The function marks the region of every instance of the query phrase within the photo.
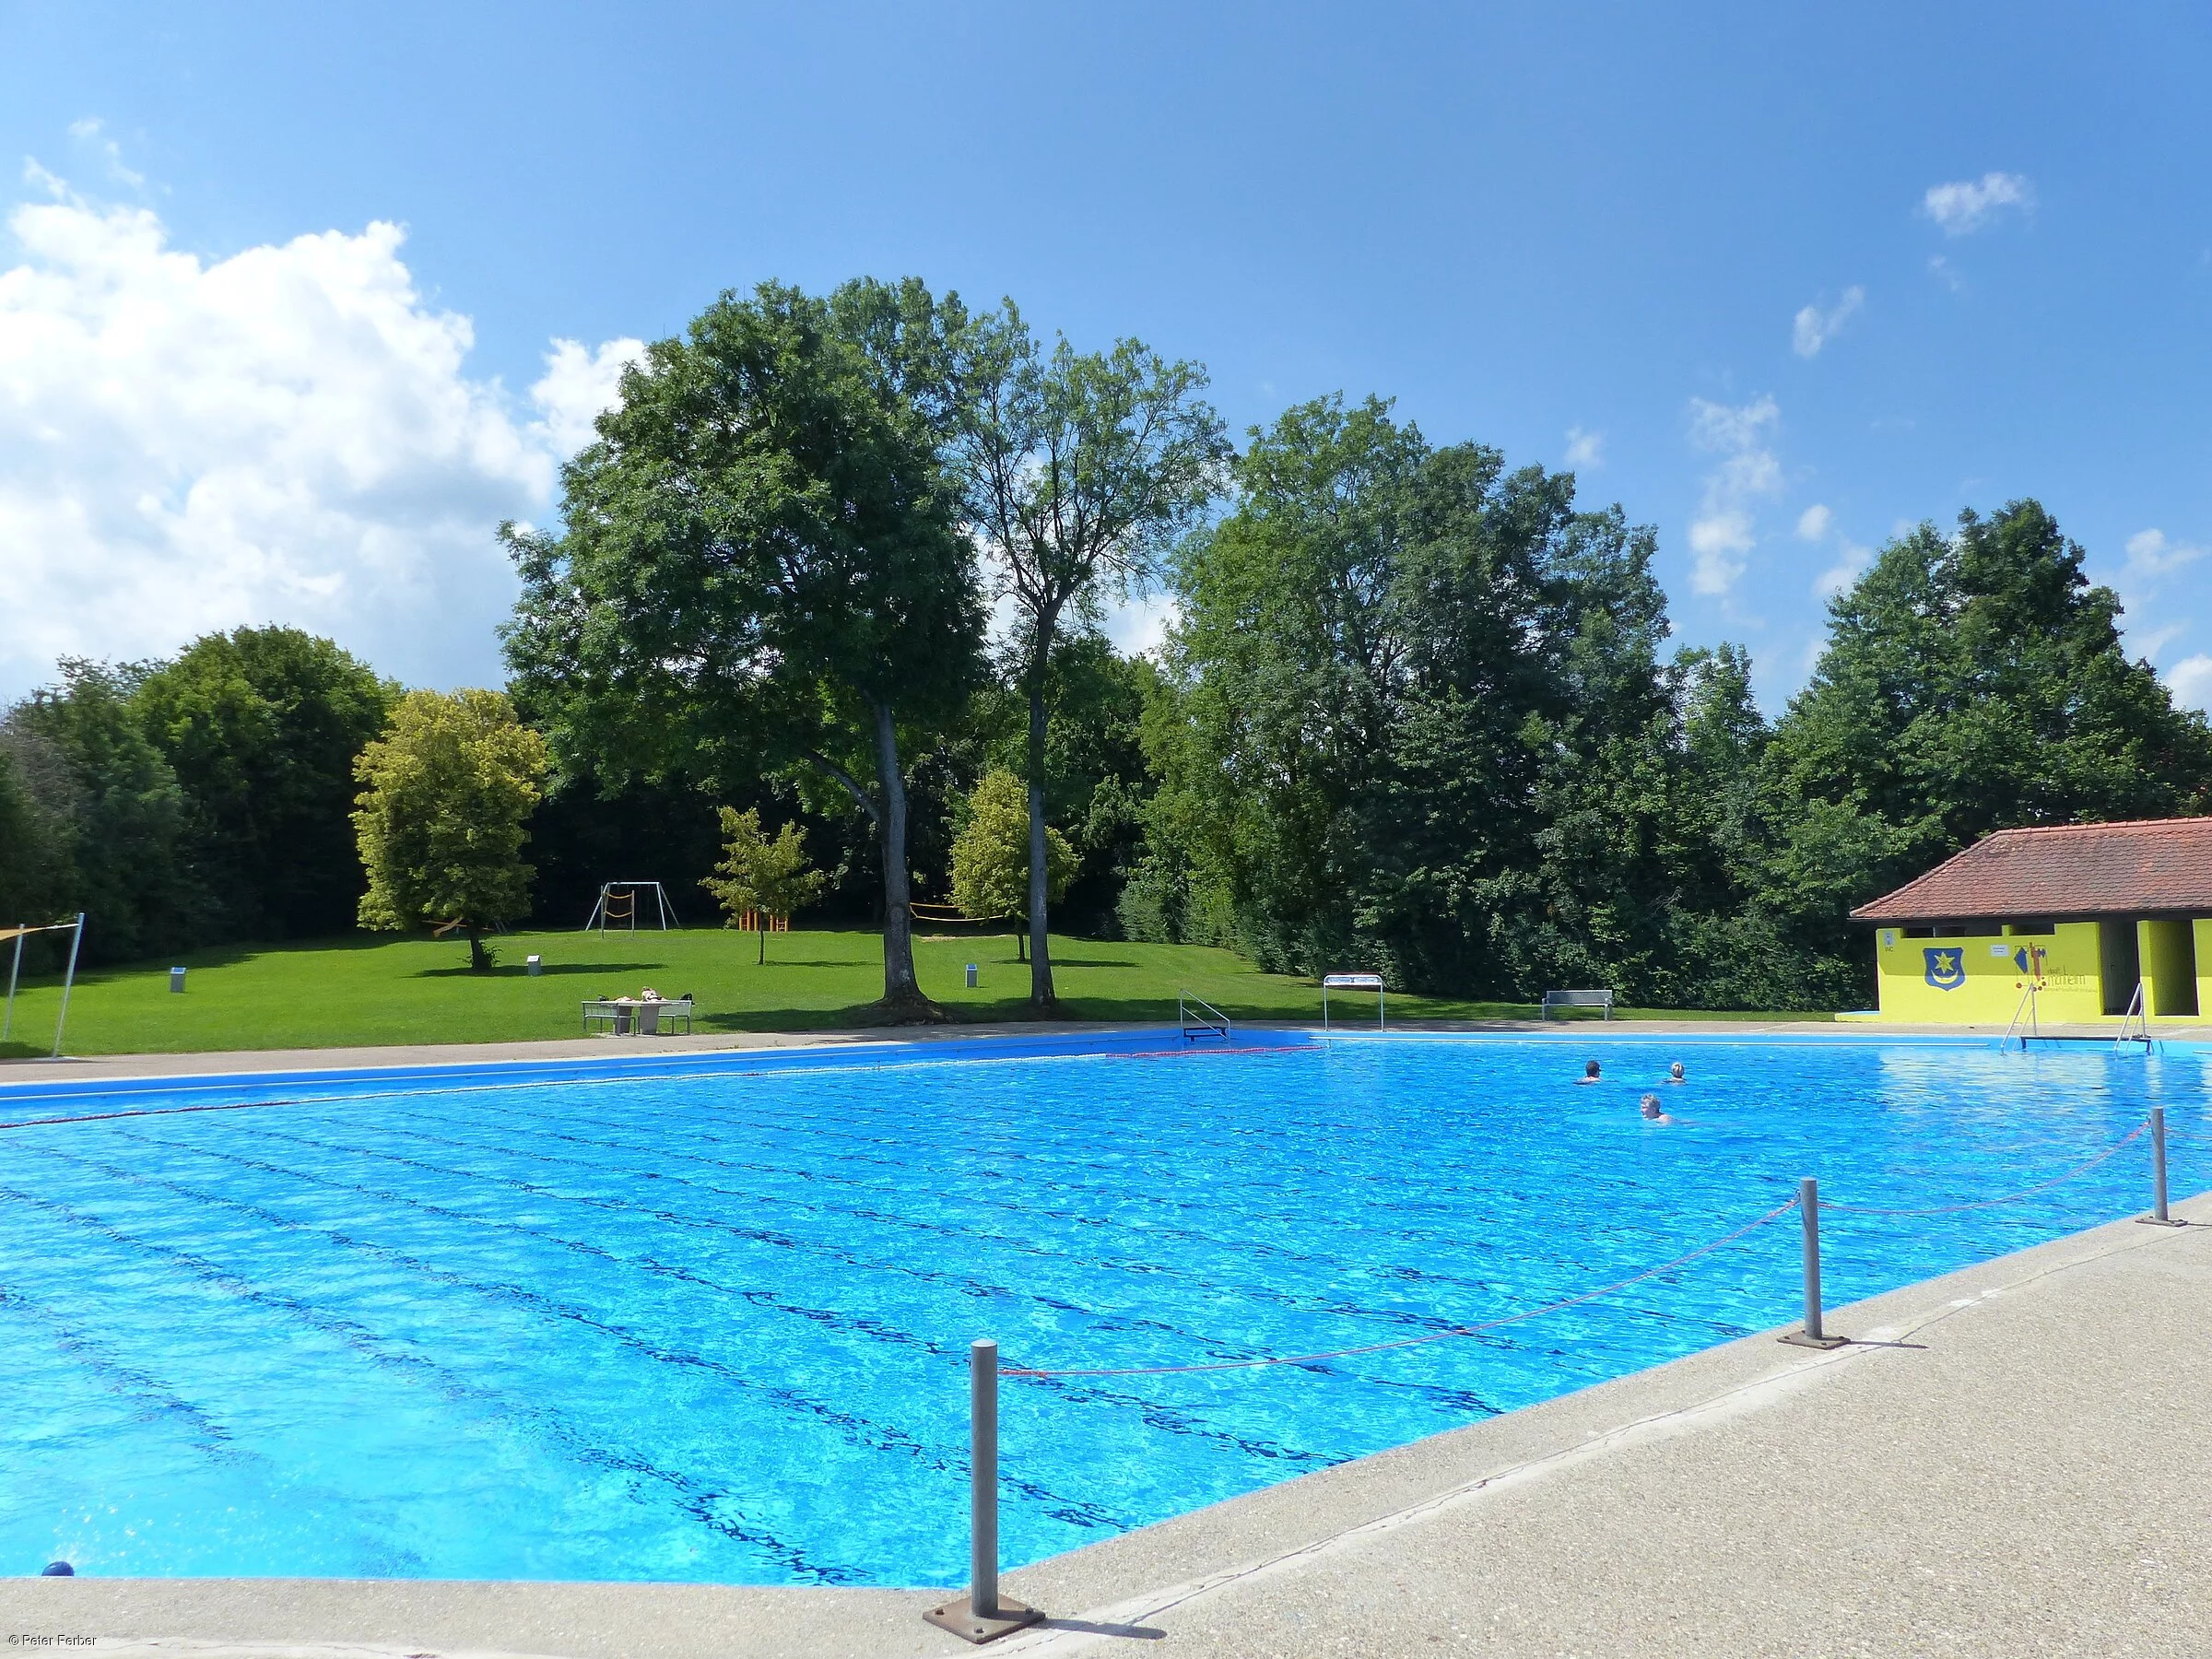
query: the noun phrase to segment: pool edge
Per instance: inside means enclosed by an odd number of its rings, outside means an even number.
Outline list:
[[[2202,1265],[2212,1230],[2212,1193],[2174,1206],[2198,1226],[2173,1232],[2115,1220],[1830,1311],[1830,1327],[1862,1340],[1832,1354],[1784,1347],[1765,1332],[1206,1507],[1008,1572],[1007,1592],[1048,1609],[1063,1627],[995,1646],[1009,1654],[1154,1633],[1154,1620],[1272,1575],[1300,1572],[1347,1539],[1412,1522],[1661,1437],[1717,1432],[1813,1389],[1843,1387],[1875,1369],[1913,1364],[1913,1348],[1888,1345],[1973,1307],[2137,1252],[2166,1249]],[[0,1581],[0,1617],[11,1629],[197,1642],[201,1659],[215,1659],[231,1643],[346,1644],[347,1653],[530,1654],[581,1659],[702,1653],[819,1656],[960,1653],[971,1650],[922,1623],[920,1613],[944,1592],[606,1583],[85,1578]],[[1589,1595],[1610,1594],[1596,1573]]]

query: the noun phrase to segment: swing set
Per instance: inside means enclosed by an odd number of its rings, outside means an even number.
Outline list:
[[[610,927],[638,930],[640,896],[649,890],[655,900],[657,924],[662,932],[673,927],[682,929],[659,881],[613,881],[603,884],[590,918],[581,931],[598,931],[603,935]]]
[[[55,1032],[50,1058],[60,1059],[67,1009],[86,914],[80,912],[73,919],[41,924],[19,924],[13,928],[0,929],[0,940],[14,939],[14,947],[4,1018],[0,1016],[0,1043],[8,1041],[12,1034],[13,1006],[20,971],[24,939],[33,934],[68,931],[72,935]]]

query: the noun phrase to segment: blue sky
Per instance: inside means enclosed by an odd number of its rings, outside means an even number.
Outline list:
[[[1663,577],[1684,640],[1747,641],[1771,708],[1802,681],[1821,629],[1821,594],[1902,524],[2038,495],[2131,603],[2130,641],[2197,707],[2212,700],[2212,171],[2202,105],[2212,19],[2202,8],[1387,6],[406,6],[0,5],[0,551],[16,618],[0,630],[0,694],[44,678],[59,651],[129,656],[170,649],[203,628],[279,616],[333,633],[390,671],[431,685],[497,677],[491,630],[509,592],[490,525],[553,512],[552,473],[633,340],[671,333],[722,288],[912,273],[980,300],[1005,294],[1084,347],[1128,333],[1211,367],[1218,405],[1239,429],[1316,393],[1384,394],[1437,441],[1474,438],[1580,475],[1584,497],[1659,526]]]

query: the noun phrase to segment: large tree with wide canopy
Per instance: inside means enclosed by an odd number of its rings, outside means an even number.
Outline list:
[[[946,416],[943,337],[961,324],[957,300],[935,300],[918,281],[891,286],[864,279],[824,298],[766,283],[747,299],[729,293],[624,374],[620,405],[599,418],[599,438],[564,469],[564,527],[558,535],[507,528],[525,590],[504,637],[520,693],[551,727],[558,753],[589,759],[604,778],[684,771],[711,782],[807,770],[846,793],[874,826],[883,868],[885,1015],[904,1019],[935,1013],[915,982],[909,905],[906,752],[958,715],[980,674],[982,612],[971,549],[939,462]]]

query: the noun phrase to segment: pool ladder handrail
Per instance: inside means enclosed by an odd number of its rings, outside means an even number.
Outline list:
[[[1218,1034],[1225,1043],[1233,1040],[1231,1023],[1227,1016],[1194,995],[1179,990],[1179,1025],[1183,1040],[1187,1042],[1206,1034]],[[1193,1006],[1205,1012],[1202,1017],[1194,1018],[1191,1012]]]
[[[2017,1031],[2024,1053],[2027,1050],[2030,1035],[2041,1038],[2037,997],[2041,986],[2032,979],[2026,982],[2021,999],[2000,1043],[2000,1053],[2007,1049]],[[2027,1022],[2027,1030],[2020,1030],[2024,1015]]]
[[[2144,1046],[2144,1052],[2147,1056],[2153,1045],[2153,1039],[2148,1031],[2144,983],[2139,978],[2114,1041],[2115,1053],[2128,1041],[2140,1041]],[[2128,1027],[2131,1019],[2136,1023],[2136,1030],[2131,1035]]]

